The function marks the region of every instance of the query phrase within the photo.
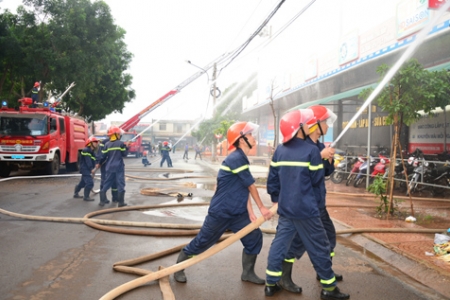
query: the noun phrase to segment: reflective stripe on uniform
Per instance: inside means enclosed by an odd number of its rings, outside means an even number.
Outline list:
[[[109,148],[106,150],[102,150],[102,153],[106,153],[110,151],[117,151],[115,150],[122,151],[126,151],[126,150],[125,148],[115,147],[111,147],[113,148]]]
[[[232,171],[229,167],[222,165],[221,165],[220,169],[224,170],[225,171],[230,172],[234,174],[236,174],[244,170],[249,169],[249,165],[245,165],[233,170]]]
[[[282,275],[282,271],[277,272],[268,270],[266,270],[266,274],[270,276],[279,277],[283,276]]]
[[[287,161],[283,161],[275,162],[271,161],[270,165],[273,167],[279,167],[283,166],[294,167],[307,167],[312,171],[316,171],[320,169],[323,169],[323,164],[321,164],[313,166],[308,162],[303,162]]]
[[[284,261],[290,263],[294,263],[295,262],[295,258],[290,258],[292,259],[284,259]]]
[[[321,284],[329,285],[333,284],[336,280],[336,279],[334,276],[332,279],[326,280],[322,279],[320,280]]]
[[[91,153],[81,151],[81,155],[86,156],[88,156],[95,161],[97,159],[95,157],[90,154]]]

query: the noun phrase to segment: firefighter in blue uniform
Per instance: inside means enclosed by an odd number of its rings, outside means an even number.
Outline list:
[[[112,187],[115,181],[117,185],[118,195],[118,207],[126,206],[127,205],[124,201],[125,193],[125,166],[123,158],[128,155],[128,148],[124,142],[120,141],[123,131],[118,126],[111,126],[108,132],[109,140],[104,146],[103,155],[104,155],[101,162],[105,164],[106,178],[103,186],[100,192],[100,201],[99,205],[102,206],[109,203],[106,196],[107,190]]]
[[[249,170],[249,163],[247,155],[251,148],[255,146],[256,142],[252,134],[259,126],[249,122],[237,122],[230,127],[227,133],[227,139],[230,145],[229,150],[236,149],[227,156],[223,162],[217,176],[217,189],[212,199],[207,215],[198,235],[185,247],[181,250],[177,260],[177,264],[205,251],[216,243],[226,230],[237,232],[252,222],[256,220],[249,195],[253,198],[265,220],[271,219],[272,214],[262,203],[255,185],[255,181]],[[264,280],[258,277],[254,271],[255,262],[262,247],[262,231],[258,228],[240,240],[244,247],[242,254],[242,263],[243,269],[241,280],[264,285]],[[174,273],[175,280],[183,283],[187,281],[184,270]]]
[[[319,148],[323,162],[325,176],[330,176],[334,170],[334,161],[333,157],[335,152],[334,148],[327,147],[319,141],[320,136],[324,136],[327,132],[329,127],[332,127],[337,117],[332,111],[321,105],[316,105],[309,107],[313,112],[315,118],[310,120],[307,124],[310,132],[306,141]],[[296,259],[300,259],[304,253],[305,249],[299,236],[297,235],[292,242],[291,246],[283,262],[283,271],[279,284],[284,289],[294,293],[301,293],[301,288],[294,283],[291,276],[293,264]],[[325,181],[319,187],[315,188],[316,196],[320,213],[320,217],[328,238],[330,245],[330,255],[332,259],[334,255],[334,249],[336,245],[336,231],[333,223],[326,209],[326,192]],[[336,281],[343,281],[343,276],[335,273]],[[315,279],[320,280],[320,276],[317,274]]]
[[[97,169],[100,168],[101,172],[100,191],[103,187],[106,179],[106,161],[102,161],[103,155],[103,151],[105,148],[106,143],[109,142],[109,138],[106,138],[99,142],[99,150],[97,153],[97,161],[98,163],[96,167]],[[118,202],[118,193],[116,180],[112,180],[111,192],[112,198],[112,202],[114,203]],[[110,202],[106,197],[105,204],[110,203]]]
[[[94,185],[93,177],[93,173],[95,172],[96,161],[96,157],[95,152],[98,146],[98,141],[93,135],[86,140],[85,148],[81,152],[80,168],[81,178],[80,182],[75,186],[73,198],[83,198],[84,201],[93,201],[95,200],[89,197],[90,193]],[[77,193],[84,187],[84,198]]]
[[[39,94],[39,89],[40,83],[36,81],[32,89],[31,96],[32,100],[32,104],[31,107],[36,109],[39,98],[38,92]]]
[[[164,141],[160,151],[161,151],[162,159],[160,163],[160,166],[161,168],[166,160],[167,162],[168,167],[173,167],[172,164],[171,158],[170,157],[170,153],[171,149],[169,146],[169,145],[168,141]]]
[[[272,296],[281,289],[279,282],[283,273],[283,262],[294,238],[299,235],[302,245],[306,250],[322,285],[321,299],[349,299],[349,295],[342,293],[336,285],[336,279],[332,267],[330,255],[330,244],[324,227],[320,217],[319,203],[316,196],[317,190],[323,183],[324,179],[323,163],[318,147],[306,141],[309,130],[307,123],[314,119],[314,112],[310,109],[302,109],[290,112],[283,116],[280,122],[280,128],[283,138],[283,144],[277,147],[271,161],[267,183],[267,190],[274,203],[278,203],[279,220],[276,234],[269,251],[265,291],[265,296]],[[302,292],[299,286],[297,292]]]

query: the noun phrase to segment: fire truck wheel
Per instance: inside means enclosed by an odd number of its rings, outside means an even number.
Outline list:
[[[60,162],[59,155],[57,154],[55,154],[53,161],[48,163],[46,167],[47,174],[50,175],[57,175],[59,172]]]
[[[0,177],[5,177],[3,178],[9,177],[11,171],[11,167],[5,163],[1,163],[3,164],[0,164]]]

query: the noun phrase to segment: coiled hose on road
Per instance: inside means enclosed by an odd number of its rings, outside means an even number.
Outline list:
[[[179,203],[177,204],[154,205],[144,206],[132,206],[117,208],[111,208],[93,212],[85,215],[83,218],[75,218],[53,217],[26,215],[8,211],[0,208],[0,213],[13,217],[36,221],[81,223],[100,230],[116,233],[155,236],[191,236],[196,235],[201,227],[201,224],[169,224],[145,222],[116,221],[93,218],[95,216],[123,211],[138,210],[146,210],[167,207],[198,206],[210,205],[207,203],[195,203],[185,204]],[[120,262],[113,264],[113,270],[140,275],[141,277],[124,284],[112,290],[103,296],[100,300],[113,299],[129,291],[154,280],[163,278],[197,263],[221,251],[262,225],[265,221],[261,215],[255,222],[250,224],[235,234],[226,234],[222,237],[222,241],[201,254],[193,258],[152,273],[150,271],[129,267],[130,266],[178,252],[186,245],[184,244],[168,249],[161,252],[130,260]],[[445,231],[446,229],[377,228],[352,228],[354,229],[339,230],[335,233],[340,234],[386,232],[389,233],[439,233]],[[60,177],[81,176],[79,175],[59,175],[55,176],[41,176],[13,177],[0,180],[0,182],[8,180],[38,178]],[[139,230],[120,228],[109,226],[111,225],[120,226],[168,229],[163,231],[159,230]],[[335,193],[341,195],[362,197],[367,196],[374,197],[370,194]],[[264,233],[274,234],[277,230],[261,228]],[[155,178],[151,178],[132,176],[132,178],[151,180],[155,180]],[[327,205],[330,207],[351,207],[351,205]],[[352,207],[377,207],[374,205],[356,205]],[[272,213],[276,213],[277,205],[273,205],[270,209]],[[167,280],[161,288],[163,290],[169,289]],[[437,201],[446,201],[450,202],[449,200],[428,198],[428,200]],[[170,179],[158,178],[158,180],[172,180]],[[182,178],[198,178],[186,176]],[[423,200],[423,198],[415,198],[415,200]],[[328,192],[331,194],[335,192]]]

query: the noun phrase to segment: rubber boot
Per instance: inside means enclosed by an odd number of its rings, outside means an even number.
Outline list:
[[[243,249],[242,256],[242,261],[243,271],[241,276],[241,280],[251,282],[257,284],[265,284],[265,280],[260,278],[255,274],[254,269],[255,264],[257,256],[256,254],[254,255],[246,254],[244,250]]]
[[[126,205],[128,204],[124,202],[124,200],[125,192],[121,192],[119,193],[118,194],[118,207],[128,206]]]
[[[78,190],[78,184],[75,186],[73,198],[81,198],[83,197],[78,194],[80,190],[79,188]]]
[[[83,200],[86,201],[95,201],[95,199],[91,198],[89,198],[89,197],[91,190],[92,189],[89,189],[85,188],[84,191],[84,195]]]
[[[275,285],[266,285],[265,288],[264,293],[265,291],[265,296],[270,297],[274,295],[277,292],[281,290],[280,286],[277,284],[273,284]]]
[[[174,277],[177,282],[184,283],[187,281],[184,271],[184,269],[174,273]],[[183,248],[180,252],[176,263],[179,263],[188,259],[189,259],[189,256],[184,253]]]
[[[118,191],[116,190],[112,190],[111,195],[112,193],[112,201],[113,203],[117,203],[119,201],[118,198]]]
[[[300,293],[302,292],[302,288],[298,286],[293,282],[291,277],[292,275],[292,271],[293,263],[285,261],[283,261],[282,268],[282,275],[280,280],[278,283],[282,288],[290,292],[295,293]]]
[[[107,199],[106,194],[106,190],[105,192],[101,191],[100,192],[100,199],[99,206],[105,206],[103,205],[107,204],[111,202]]]
[[[343,300],[351,298],[349,294],[341,293],[338,287],[336,286],[332,291],[322,290],[321,293],[321,299],[324,300]]]

